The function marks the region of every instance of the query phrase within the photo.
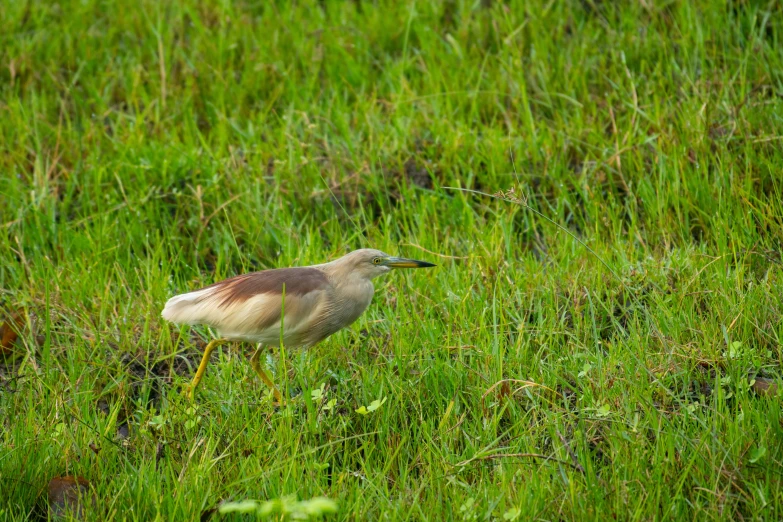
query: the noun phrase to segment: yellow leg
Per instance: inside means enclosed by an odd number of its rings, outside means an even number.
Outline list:
[[[220,345],[229,341],[226,339],[213,339],[206,347],[203,356],[196,374],[187,389],[187,394],[190,400],[193,401],[195,388],[197,387],[203,376],[206,370],[211,352]]]
[[[281,395],[273,381],[264,370],[261,365],[259,358],[261,352],[261,348],[258,348],[250,359],[250,363],[253,369],[267,386],[272,389],[275,398],[282,407],[283,404],[283,400]]]

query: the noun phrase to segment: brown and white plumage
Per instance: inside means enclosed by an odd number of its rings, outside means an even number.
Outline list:
[[[233,277],[195,291],[171,297],[162,311],[163,318],[177,324],[202,324],[215,328],[223,338],[213,340],[206,346],[201,362],[188,390],[191,399],[206,370],[211,352],[224,341],[247,341],[275,346],[279,346],[281,335],[285,345],[291,347],[310,346],[354,322],[370,304],[374,291],[372,280],[394,268],[413,268],[435,266],[425,262],[393,257],[374,249],[360,249],[331,262],[307,267],[273,269]],[[258,349],[249,361],[259,376],[273,391],[276,398],[282,402],[282,396],[271,379],[260,366]]]
[[[359,249],[331,262],[312,266],[274,269],[236,276],[195,291],[172,297],[166,304],[162,313],[163,318],[177,324],[202,324],[215,328],[224,339],[251,342],[279,346],[282,326],[283,343],[288,347],[310,346],[354,322],[370,304],[374,291],[372,279],[386,273],[393,268],[407,268],[435,266],[424,262],[392,257],[378,250]]]

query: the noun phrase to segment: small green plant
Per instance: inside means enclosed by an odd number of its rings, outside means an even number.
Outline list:
[[[467,521],[471,521],[479,519],[478,507],[476,501],[474,497],[469,497],[460,505],[459,510],[462,520]]]
[[[372,401],[370,405],[366,406],[361,406],[354,411],[362,415],[367,415],[377,410],[386,402],[387,398],[383,397],[384,398]]]

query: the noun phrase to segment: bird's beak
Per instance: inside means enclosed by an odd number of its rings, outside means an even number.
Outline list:
[[[387,266],[391,268],[416,268],[432,267],[437,266],[431,263],[423,261],[416,260],[390,256],[383,259],[382,265]]]

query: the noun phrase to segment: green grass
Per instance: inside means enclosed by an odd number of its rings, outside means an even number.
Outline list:
[[[753,379],[781,381],[783,356],[783,9],[776,2],[417,2],[128,2],[5,2],[0,12],[0,293],[4,314],[21,309],[25,323],[13,354],[0,364],[0,520],[46,517],[46,486],[54,475],[82,475],[101,501],[85,507],[87,520],[192,520],[227,501],[328,497],[339,505],[331,519],[388,520],[778,520],[783,518],[781,399],[755,393]],[[249,347],[225,347],[215,352],[193,407],[180,396],[210,333],[167,325],[158,315],[167,297],[248,270],[319,262],[367,246],[439,263],[436,269],[392,274],[378,284],[373,305],[356,324],[306,352],[269,355],[270,367],[298,400],[278,411],[244,359]],[[516,189],[507,201],[447,187],[492,193]],[[384,397],[387,402],[365,416],[354,411]]]

